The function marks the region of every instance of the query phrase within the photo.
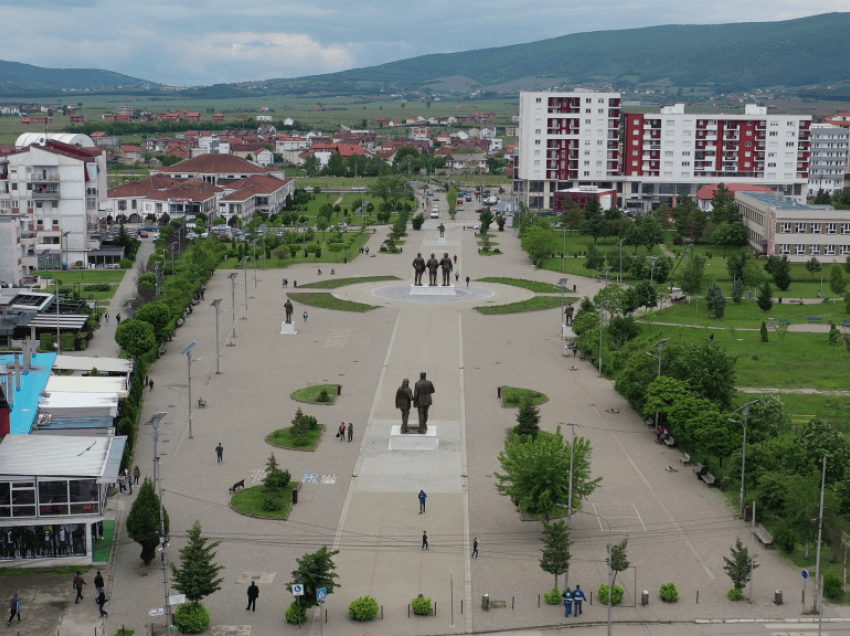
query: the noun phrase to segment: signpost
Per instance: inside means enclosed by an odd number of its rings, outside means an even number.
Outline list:
[[[316,593],[316,597],[320,607],[320,636],[323,636],[323,626],[324,622],[323,618],[321,614],[323,602],[327,599],[327,588],[323,587],[321,588],[317,588]]]
[[[802,598],[802,602],[804,611],[805,611],[805,597],[807,581],[809,577],[809,573],[807,569],[803,569],[801,574],[804,581],[804,585]]]

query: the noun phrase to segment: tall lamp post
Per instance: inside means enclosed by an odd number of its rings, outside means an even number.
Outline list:
[[[172,259],[172,267],[171,274],[173,277],[175,270],[175,254],[174,249],[173,249],[175,245],[179,247],[179,242],[174,242],[169,245],[169,249],[171,253]]]
[[[257,268],[256,249],[257,243],[259,239],[255,239],[252,243],[253,248],[254,270],[254,283],[255,289],[257,286]]]
[[[745,473],[746,442],[747,432],[747,423],[749,411],[751,406],[760,400],[754,400],[734,410],[733,413],[740,412],[744,415],[743,426],[742,464],[741,468],[740,503],[740,518],[744,518]],[[733,422],[737,421],[729,419]]]
[[[236,281],[238,276],[238,272],[233,272],[229,275],[232,285],[232,309],[233,313],[232,332],[232,337],[236,337],[236,330],[237,310],[235,302],[235,288],[237,283]]]
[[[819,570],[820,566],[821,546],[824,512],[825,477],[828,454],[824,454],[823,458],[822,477],[818,523],[818,534],[816,558],[816,566],[815,581],[818,592],[814,595],[815,599],[814,601],[813,610],[820,612],[821,608],[819,606],[818,599],[822,597],[823,592]]]
[[[565,324],[564,317],[564,299],[565,289],[567,285],[568,278],[564,277],[559,280],[559,285],[561,288],[561,336],[562,340],[564,336],[564,328]]]
[[[215,308],[215,319],[216,341],[216,373],[220,375],[220,361],[221,357],[220,350],[219,325],[219,315],[221,312],[221,304],[224,298],[215,298],[211,304],[211,306]]]
[[[602,350],[604,322],[604,311],[607,301],[605,301],[597,307],[600,313],[600,321],[599,364],[598,370],[600,378],[602,375]]]
[[[244,276],[245,296],[245,300],[246,312],[248,308],[248,298],[247,275],[247,267],[250,257],[246,256],[240,261],[243,266]]]
[[[161,420],[169,413],[165,412],[160,412],[154,414],[148,424],[152,426],[153,430],[151,436],[154,442],[153,473],[154,486],[156,487],[159,482],[160,506],[160,533],[161,555],[163,570],[164,599],[165,601],[164,610],[166,618],[166,625],[171,625],[169,598],[167,549],[168,544],[165,529],[164,508],[160,478],[158,448],[158,442],[160,434],[159,427]]]
[[[665,338],[656,343],[655,347],[657,348],[658,356],[658,373],[657,377],[661,377],[661,371],[662,355],[664,344],[670,340],[670,338]],[[657,431],[659,414],[656,410],[655,419],[655,425]]]
[[[61,345],[60,322],[60,313],[59,278],[55,279],[56,285],[56,318],[57,326],[56,324],[57,336],[57,353],[61,353]]]
[[[192,350],[197,346],[198,342],[194,341],[180,352],[180,355],[187,355],[188,371],[188,393],[189,415],[189,438],[193,439],[192,428],[193,419],[192,396],[191,369],[193,362],[197,362],[200,358],[193,361],[191,355]]]
[[[605,277],[605,281],[606,281],[605,285],[607,288],[608,284],[608,279],[611,268],[612,267],[606,267],[601,273],[601,275]]]
[[[618,283],[622,284],[623,270],[623,253],[622,255],[623,249],[624,239],[618,243],[619,249],[620,247],[619,254],[619,272]]]

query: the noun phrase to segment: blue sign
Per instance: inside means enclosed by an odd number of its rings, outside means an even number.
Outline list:
[[[292,587],[292,591],[293,595],[298,596],[304,595],[304,586],[301,584],[293,584]]]
[[[327,588],[321,587],[323,588],[318,588],[316,592],[317,601],[322,602],[326,600],[327,598]]]
[[[809,578],[809,573],[807,569],[803,569],[802,572],[802,576],[804,580]]]

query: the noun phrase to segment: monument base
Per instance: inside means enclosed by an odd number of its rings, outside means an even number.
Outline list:
[[[389,450],[396,450],[433,451],[438,450],[439,442],[437,435],[435,426],[429,426],[426,434],[412,433],[401,434],[401,425],[392,425],[389,445]],[[415,426],[418,428],[418,421]]]
[[[440,285],[438,286],[427,286],[429,285],[418,286],[412,285],[410,293],[411,296],[456,296],[455,285],[445,286]]]
[[[446,245],[447,243],[446,238],[444,237],[439,237],[437,243],[437,245]]]
[[[285,320],[282,324],[280,334],[278,335],[296,335],[297,333],[294,327],[294,323],[286,323]]]

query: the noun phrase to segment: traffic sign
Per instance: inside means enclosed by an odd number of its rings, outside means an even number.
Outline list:
[[[809,577],[809,573],[807,569],[803,569],[802,571],[802,575],[803,579],[808,579]]]
[[[316,592],[316,597],[318,602],[322,602],[326,600],[327,596],[327,588],[323,587],[322,588],[318,588]]]
[[[292,587],[292,591],[293,595],[298,596],[304,595],[304,586],[301,584],[293,584]]]

